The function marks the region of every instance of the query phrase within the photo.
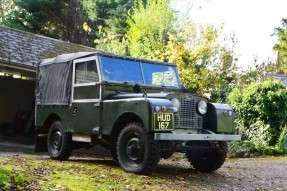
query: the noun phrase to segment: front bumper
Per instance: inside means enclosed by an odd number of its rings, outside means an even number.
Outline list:
[[[191,140],[198,141],[240,141],[241,139],[241,135],[236,135],[218,134],[193,134],[173,132],[171,133],[155,133],[154,135],[154,139],[156,140],[160,140],[179,141],[193,141]]]

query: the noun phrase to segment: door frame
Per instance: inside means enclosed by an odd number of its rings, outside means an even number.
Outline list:
[[[99,60],[98,56],[91,56],[93,57],[82,58],[73,60],[72,82],[71,97],[71,104],[74,103],[81,103],[96,102],[100,102],[102,94],[102,87],[100,84],[102,76],[101,75],[101,71],[99,65]],[[75,67],[77,63],[88,61],[92,61],[90,60],[95,60],[96,62],[98,73],[99,78],[98,82],[87,83],[75,84]],[[94,85],[99,85],[100,87],[99,94],[99,99],[74,99],[74,89],[75,87],[92,86],[96,86]]]

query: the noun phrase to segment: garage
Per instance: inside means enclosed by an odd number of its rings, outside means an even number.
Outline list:
[[[27,79],[24,80],[12,73],[5,73],[1,71],[0,75],[0,87],[1,91],[0,98],[0,109],[1,107],[0,113],[1,131],[8,131],[16,133],[24,133],[26,129],[26,133],[31,134],[33,130],[31,128],[33,120],[34,97],[35,81],[31,79],[27,80]],[[29,120],[31,122],[28,124]],[[3,70],[2,67],[0,70]],[[26,128],[27,124],[27,130]]]
[[[35,90],[35,85],[36,67],[41,59],[54,57],[60,54],[78,52],[88,52],[95,51],[95,49],[47,37],[0,26],[0,104],[0,133],[12,135],[16,134],[33,135],[34,129],[34,104],[35,98],[34,94]]]

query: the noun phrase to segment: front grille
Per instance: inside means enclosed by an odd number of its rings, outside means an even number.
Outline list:
[[[197,97],[190,94],[181,94],[180,97],[180,107],[179,112],[175,114],[175,128],[184,128],[201,129],[202,127],[202,117],[196,114],[196,102],[197,102],[196,98]]]

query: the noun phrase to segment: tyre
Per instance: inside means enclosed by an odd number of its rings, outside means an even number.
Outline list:
[[[187,151],[186,155],[191,165],[197,170],[201,172],[211,172],[216,170],[220,168],[223,164],[227,155],[228,149],[227,142],[223,141],[222,142],[214,143],[213,143],[211,151],[203,152],[205,151],[197,152]]]
[[[50,156],[50,158],[58,160],[66,160],[70,157],[72,150],[72,144],[71,135],[67,133],[65,133],[63,125],[60,121],[57,121],[52,124],[48,134],[48,138],[47,142],[48,148],[48,152]]]
[[[140,124],[136,123],[131,123],[126,126],[119,135],[117,145],[117,153],[120,165],[125,171],[130,172],[137,174],[147,175],[153,172],[159,160],[159,154],[158,147],[156,143],[147,133],[144,128]]]

